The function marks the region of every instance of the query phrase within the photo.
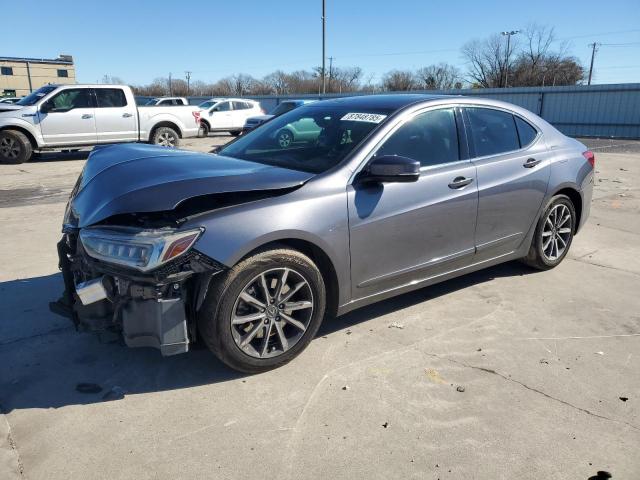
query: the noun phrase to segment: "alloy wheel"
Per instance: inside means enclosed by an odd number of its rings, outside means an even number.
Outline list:
[[[157,144],[163,146],[171,147],[175,146],[175,143],[176,139],[174,135],[168,132],[164,132],[159,135]]]
[[[312,318],[314,306],[313,294],[309,283],[302,274],[291,268],[277,268],[268,270],[255,277],[245,285],[235,302],[230,320],[233,339],[238,347],[247,355],[258,358],[268,358],[281,355],[296,345],[304,335]]]
[[[4,137],[0,139],[0,154],[4,157],[8,159],[17,159],[20,154],[21,149],[19,143],[12,138],[8,137]]]
[[[551,209],[546,217],[542,233],[542,251],[546,259],[553,262],[561,258],[568,246],[572,233],[572,215],[568,207],[561,203],[556,205]]]
[[[290,133],[286,131],[282,131],[278,136],[278,142],[280,146],[280,147],[285,148],[289,147],[292,142],[292,137]]]

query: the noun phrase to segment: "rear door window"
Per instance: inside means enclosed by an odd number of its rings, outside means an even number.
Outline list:
[[[529,145],[533,142],[537,135],[537,130],[527,122],[519,117],[514,115],[515,120],[521,148],[523,148]]]
[[[95,90],[98,108],[104,108],[123,107],[127,105],[127,100],[124,92],[122,89],[100,88]]]
[[[495,155],[520,149],[520,144],[513,115],[503,111],[487,108],[466,107],[466,110],[469,121],[471,133],[471,140],[475,150],[475,157]]]

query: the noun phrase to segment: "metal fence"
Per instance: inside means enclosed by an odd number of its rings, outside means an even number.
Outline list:
[[[430,90],[410,93],[420,93],[476,96],[497,99],[518,105],[539,115],[567,135],[577,137],[640,138],[640,83],[628,84],[594,85],[590,86],[530,87],[448,90],[438,91]],[[265,111],[271,110],[283,100],[304,98],[319,99],[371,94],[358,92],[358,93],[315,95],[251,96],[244,97],[259,101]],[[189,97],[190,104],[198,104],[210,97]]]

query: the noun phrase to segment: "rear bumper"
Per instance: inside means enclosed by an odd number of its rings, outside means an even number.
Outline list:
[[[175,260],[147,274],[99,262],[86,255],[75,234],[66,234],[58,244],[59,266],[62,272],[65,288],[61,299],[49,305],[52,311],[70,318],[79,330],[93,332],[107,331],[121,333],[128,347],[153,347],[159,349],[164,356],[187,352],[196,335],[196,316],[206,294],[211,278],[225,269],[222,265],[194,250]],[[76,288],[81,283],[93,285],[97,278],[107,295],[83,296],[84,301],[91,303],[83,304]],[[96,301],[92,298],[103,298]]]
[[[581,187],[582,205],[582,210],[580,220],[576,233],[581,230],[590,215],[590,211],[593,191],[595,179],[595,171],[592,171],[585,179]]]

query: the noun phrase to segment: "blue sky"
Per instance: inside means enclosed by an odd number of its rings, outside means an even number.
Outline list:
[[[276,69],[288,71],[313,67],[321,62],[321,0],[246,0],[238,1],[112,0],[100,2],[88,0],[31,1],[0,0],[4,13],[11,13],[11,19],[3,20],[0,27],[0,56],[56,57],[60,52],[74,55],[79,82],[95,82],[106,74],[120,77],[128,83],[141,84],[172,72],[174,77],[183,78],[186,70],[193,71],[192,80],[213,81],[228,75],[241,72],[260,77]],[[445,61],[464,68],[459,48],[468,40],[483,38],[495,32],[521,28],[532,22],[554,26],[558,37],[570,41],[570,52],[588,66],[590,51],[588,44],[594,41],[604,43],[597,54],[594,83],[640,82],[640,0],[610,0],[606,2],[590,0],[489,1],[365,0],[327,0],[327,56],[333,56],[335,66],[358,65],[377,79],[386,71],[396,68],[414,69],[433,63]]]

